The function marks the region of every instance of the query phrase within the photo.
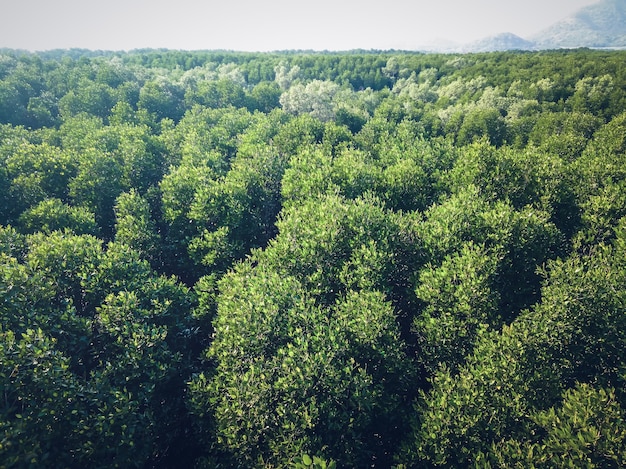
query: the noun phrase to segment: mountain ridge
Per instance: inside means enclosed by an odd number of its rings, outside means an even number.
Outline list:
[[[462,48],[464,52],[487,52],[495,50],[501,51],[514,50],[526,50],[535,48],[534,42],[525,39],[520,36],[506,31],[505,33],[501,33],[478,40],[465,45]]]
[[[582,8],[572,15],[557,22],[529,38],[539,49],[552,48],[575,48],[580,47],[603,48],[626,48],[626,0],[603,0],[595,4]]]
[[[527,38],[522,37],[511,32],[504,32],[486,37],[457,47],[452,47],[448,44],[432,45],[423,49],[429,52],[482,52],[516,50],[539,50],[569,48],[593,48],[626,49],[626,0],[602,0],[597,3],[584,7]]]

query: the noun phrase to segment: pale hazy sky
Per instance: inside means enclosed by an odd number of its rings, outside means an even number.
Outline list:
[[[511,32],[526,38],[579,9],[599,0],[305,0],[177,0],[173,1],[149,0],[0,0],[0,47],[42,50],[61,48],[78,48],[112,50],[129,50],[137,48],[202,49],[221,49],[259,51],[292,49],[343,50],[358,48],[369,49],[413,49],[438,39],[446,39],[463,43],[501,32]]]

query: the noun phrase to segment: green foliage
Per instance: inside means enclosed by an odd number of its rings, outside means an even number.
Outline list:
[[[334,460],[329,461],[325,459],[318,456],[314,456],[312,457],[305,453],[303,453],[301,457],[295,460],[292,467],[295,469],[336,469],[336,464]]]
[[[203,82],[199,83],[195,89],[186,92],[185,100],[192,105],[199,104],[211,108],[226,108],[230,106],[240,108],[246,106],[246,99],[243,87],[239,84],[227,79],[219,79],[221,80]],[[166,116],[171,118],[173,116]]]
[[[491,108],[476,108],[468,113],[464,116],[457,135],[457,145],[463,145],[471,143],[482,137],[486,137],[491,144],[495,146],[501,146],[507,139],[507,131],[506,124],[499,110]]]
[[[290,164],[283,179],[282,191],[285,205],[300,203],[308,197],[337,193],[353,200],[368,193],[375,193],[390,209],[407,211],[416,209],[423,210],[435,201],[443,190],[442,175],[443,171],[449,168],[452,158],[452,149],[437,142],[427,142],[423,138],[409,122],[403,122],[396,127],[394,135],[387,134],[371,136],[378,141],[370,143],[377,153],[339,146],[330,151],[323,147],[310,147],[302,150],[290,160]]]
[[[23,212],[19,218],[18,223],[24,233],[34,233],[40,231],[46,233],[50,233],[58,230],[62,231],[67,229],[77,234],[86,234],[97,235],[99,231],[96,223],[94,214],[84,207],[75,207],[64,204],[61,200],[52,198],[45,200]]]
[[[282,152],[290,155],[296,155],[305,147],[313,144],[322,142],[324,131],[324,124],[306,113],[290,120],[284,125],[281,128],[273,140],[274,145]]]
[[[14,222],[20,216],[23,211],[43,201],[49,197],[68,201],[68,183],[76,171],[76,165],[70,153],[45,143],[38,144],[22,141],[14,146],[9,144],[6,149],[9,154],[5,161],[4,178],[0,175],[0,181],[4,181],[7,196],[5,214],[6,220]]]
[[[545,262],[555,257],[561,252],[563,239],[558,229],[550,222],[546,213],[527,207],[519,212],[506,203],[489,204],[479,194],[476,186],[469,186],[458,193],[444,200],[427,211],[424,223],[418,227],[420,237],[423,241],[425,250],[430,261],[438,264],[449,254],[460,251],[465,242],[471,242],[484,246],[485,252],[499,261],[495,278],[495,287],[500,293],[499,312],[503,319],[508,320],[524,308],[529,306],[539,298],[540,279],[535,270]]]
[[[123,161],[116,155],[103,154],[96,151],[92,151],[83,155],[78,173],[69,184],[70,194],[74,203],[85,206],[95,213],[96,220],[104,236],[111,236],[114,225],[114,205],[117,198],[128,186],[123,177]]]
[[[185,160],[197,164],[201,162],[208,165],[219,174],[223,173],[228,170],[229,163],[237,152],[237,145],[240,137],[255,121],[255,117],[245,109],[237,109],[232,107],[217,109],[209,109],[196,106],[187,113],[180,123],[171,129],[166,128],[162,136],[166,141],[165,148],[173,154],[169,156],[171,163],[177,166]]]
[[[194,407],[199,411],[207,405],[214,406],[219,441],[239,464],[248,465],[272,464],[281,466],[305,452],[324,453],[345,465],[362,465],[375,455],[381,459],[392,438],[388,431],[399,424],[397,409],[401,402],[402,390],[409,385],[411,364],[401,347],[392,309],[381,294],[373,291],[352,292],[330,307],[319,307],[296,279],[245,263],[222,282],[215,336],[208,354],[217,361],[216,374],[210,382],[199,377],[192,385]]]
[[[611,101],[614,84],[613,78],[609,75],[597,77],[585,77],[578,81],[575,86],[575,91],[569,101],[574,111],[590,112],[596,115],[605,116],[611,116],[612,114],[609,108]]]
[[[69,463],[59,444],[63,439],[70,440],[74,430],[81,420],[78,410],[79,406],[72,403],[79,385],[68,371],[68,359],[54,349],[54,341],[45,335],[41,329],[36,330],[30,329],[17,336],[12,331],[1,331],[0,354],[2,365],[0,376],[4,399],[0,419],[0,454],[6,466],[45,465]]]
[[[74,90],[71,90],[59,100],[58,105],[60,115],[64,118],[75,116],[84,113],[100,117],[104,119],[108,116],[115,102],[114,91],[110,86],[103,84],[93,82],[87,79],[83,79]]]
[[[0,226],[0,252],[16,259],[22,259],[26,251],[26,242],[23,235],[19,233],[11,226]]]
[[[99,239],[85,235],[79,236],[66,232],[38,233],[29,237],[24,264],[9,255],[19,252],[19,238],[9,242],[9,231],[5,229],[7,250],[2,255],[0,289],[3,293],[2,324],[7,328],[2,331],[0,386],[6,399],[0,413],[2,459],[14,465],[67,466],[98,464],[104,460],[127,467],[139,466],[158,457],[158,445],[174,441],[181,432],[182,399],[171,391],[181,385],[179,373],[186,365],[182,353],[191,346],[182,336],[190,328],[188,312],[193,305],[189,293],[171,280],[156,276],[137,254],[122,245],[110,244],[105,252]]]
[[[308,199],[298,206],[291,207],[283,211],[277,225],[279,233],[270,243],[267,249],[257,255],[286,274],[295,276],[324,304],[331,304],[348,288],[372,288],[383,291],[395,297],[403,297],[408,283],[408,277],[420,260],[419,246],[415,242],[415,234],[412,224],[399,215],[385,209],[378,199],[365,197],[349,202],[334,194],[317,198]]]
[[[115,206],[116,221],[115,230],[115,241],[127,245],[132,248],[140,254],[142,258],[147,260],[154,266],[158,265],[160,240],[156,231],[156,225],[152,219],[148,202],[143,198],[132,188],[128,193],[124,193],[119,196]]]
[[[498,445],[501,440],[534,441],[538,433],[533,415],[557,405],[563,391],[574,387],[579,383],[595,383],[600,386],[617,388],[623,385],[624,356],[624,296],[622,287],[624,279],[624,253],[618,249],[604,249],[587,258],[573,257],[566,261],[554,262],[543,290],[542,301],[499,333],[483,335],[464,364],[455,375],[444,367],[432,377],[432,390],[423,394],[419,404],[419,420],[415,424],[415,433],[409,440],[402,460],[416,465],[422,459],[437,465],[452,466],[466,465],[488,453],[492,444]],[[506,451],[524,451],[512,444]],[[620,452],[619,446],[613,445],[613,451]]]
[[[527,120],[533,121],[533,127],[529,134],[529,143],[561,156],[565,161],[571,161],[579,157],[596,130],[603,124],[601,119],[587,112],[545,112],[529,116]]]
[[[626,464],[624,445],[626,214],[624,52],[592,50],[458,54],[430,54],[389,51],[244,53],[240,52],[143,50],[125,53],[80,50],[35,52],[0,50],[0,466],[14,467],[468,467],[620,467]]]
[[[286,165],[285,158],[274,149],[250,143],[242,153],[233,159],[221,174],[209,166],[211,161],[195,161],[190,157],[185,157],[180,166],[174,168],[162,179],[161,186],[164,219],[168,223],[166,241],[172,250],[165,260],[177,274],[196,280],[202,275],[215,271],[223,272],[237,260],[243,258],[251,249],[264,246],[275,233],[274,222],[281,208],[280,184]]]
[[[204,229],[201,236],[204,241],[199,241],[200,245],[193,244],[197,238],[193,239],[189,249],[202,251],[201,264],[213,266],[218,270],[224,270],[236,260],[243,257],[250,249],[263,246],[275,235],[274,223],[280,209],[280,182],[285,166],[285,159],[271,149],[264,149],[249,157],[241,156],[234,160],[230,169],[225,177],[198,189],[195,194],[188,217]]]
[[[484,141],[464,148],[452,169],[446,177],[453,192],[458,192],[471,185],[476,186],[483,197],[490,201],[506,201],[511,203],[516,209],[520,210],[527,206],[531,206],[550,214],[552,220],[561,231],[570,235],[578,228],[579,216],[574,190],[568,170],[562,159],[552,154],[533,149],[517,150],[506,148],[497,149]]]
[[[536,434],[541,435],[538,441],[525,441],[505,440],[494,445],[489,456],[482,465],[490,467],[564,467],[579,468],[622,467],[626,462],[626,432],[624,411],[617,400],[613,389],[595,388],[585,383],[565,392],[561,405],[533,415],[532,419],[537,427]]]
[[[338,193],[341,189],[332,181],[333,162],[332,158],[319,148],[309,147],[301,151],[295,156],[291,158],[282,180],[281,194],[286,207],[301,204],[309,198],[314,198],[326,194]]]
[[[428,266],[421,271],[416,292],[418,298],[425,303],[424,310],[414,319],[414,328],[420,348],[420,358],[429,372],[433,373],[439,366],[444,364],[450,369],[455,370],[471,352],[479,335],[489,328],[499,328],[501,321],[498,314],[498,307],[500,296],[495,288],[495,277],[497,273],[497,259],[469,241],[458,253],[447,256],[439,267]]]
[[[248,107],[252,110],[256,110],[267,113],[280,106],[279,98],[280,100],[281,90],[277,83],[265,81],[259,83],[253,87],[249,94],[249,102]]]
[[[40,184],[41,188],[47,195],[67,200],[67,188],[68,182],[75,172],[76,168],[71,154],[64,152],[60,149],[47,144],[34,145],[25,142],[16,149],[6,161],[6,168],[9,176],[15,178],[21,176],[28,176],[37,180]]]
[[[444,193],[443,173],[451,167],[457,156],[455,149],[445,142],[435,139],[426,140],[418,124],[411,121],[406,120],[399,123],[394,129],[392,135],[382,134],[376,145],[375,151],[383,168],[383,184],[381,196],[392,209],[405,211],[416,210],[424,211],[434,203]]]
[[[153,80],[145,83],[141,88],[138,101],[137,106],[140,111],[144,111],[153,119],[157,121],[167,118],[177,121],[182,117],[184,112],[183,103],[183,92],[176,84],[163,80]]]
[[[621,114],[597,131],[585,152],[573,165],[573,172],[581,182],[575,189],[582,211],[581,215],[583,228],[578,235],[578,242],[583,245],[592,245],[599,242],[610,241],[614,236],[615,223],[626,214],[626,208],[623,189],[624,158],[626,147],[626,141],[624,137],[624,131],[626,123],[626,114]]]

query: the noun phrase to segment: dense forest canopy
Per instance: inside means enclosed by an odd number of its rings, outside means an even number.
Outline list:
[[[40,52],[0,50],[0,467],[283,467],[306,468],[355,467],[624,467],[626,461],[626,52],[581,50],[442,55],[389,51],[245,53],[142,50],[125,53],[77,50]]]

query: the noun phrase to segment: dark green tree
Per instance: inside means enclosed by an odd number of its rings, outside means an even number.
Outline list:
[[[132,188],[129,192],[123,193],[117,198],[115,209],[116,222],[115,227],[115,241],[127,245],[140,254],[143,259],[147,260],[155,267],[159,265],[160,238],[157,231],[156,224],[152,218],[149,205],[147,201]]]
[[[84,207],[75,207],[64,204],[61,200],[53,198],[45,200],[23,212],[18,219],[18,225],[24,233],[44,232],[49,234],[53,231],[62,230],[69,230],[79,235],[84,234],[98,235],[99,231],[94,214]]]
[[[385,464],[385,454],[393,443],[394,428],[401,424],[402,396],[410,382],[411,364],[403,349],[392,309],[382,294],[372,291],[351,292],[330,307],[319,307],[298,281],[259,266],[254,268],[246,262],[222,282],[215,336],[208,355],[218,362],[215,376],[200,375],[192,384],[192,405],[200,416],[208,406],[214,407],[217,435],[222,447],[236,465],[286,467],[304,453],[323,454],[349,466],[360,466],[376,460]]]

